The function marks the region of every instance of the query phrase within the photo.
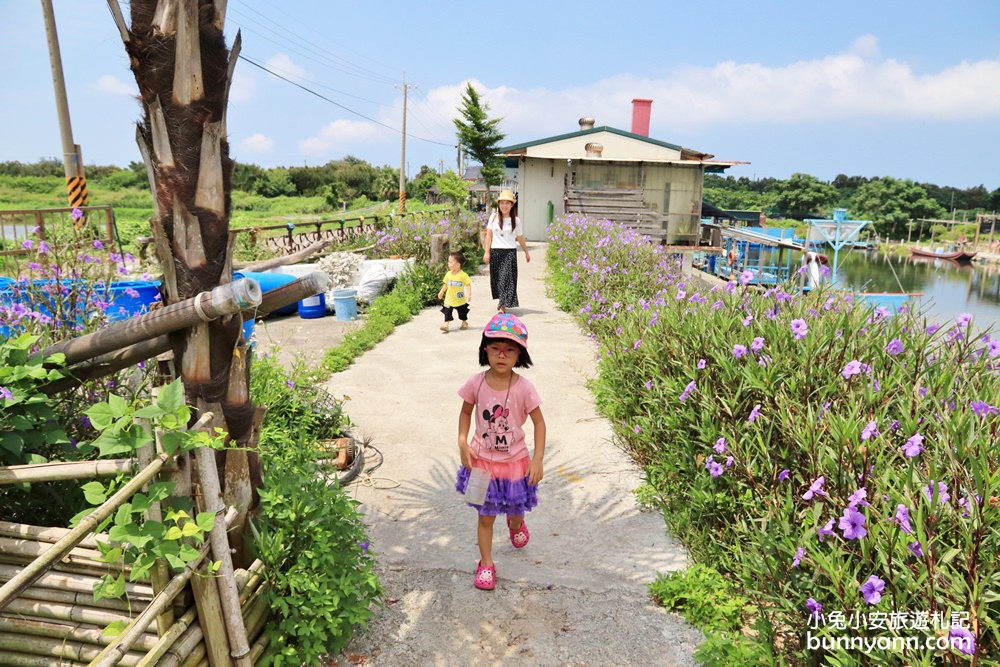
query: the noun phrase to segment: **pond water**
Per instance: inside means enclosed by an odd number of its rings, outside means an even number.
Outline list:
[[[858,291],[881,292],[902,292],[923,293],[918,302],[927,317],[942,323],[952,320],[962,313],[974,314],[974,328],[981,330],[992,328],[1000,332],[1000,264],[983,262],[962,264],[940,259],[899,256],[872,251],[842,250],[838,255],[837,285]],[[828,248],[825,252],[832,262],[834,253]],[[792,266],[798,266],[799,257],[794,257]]]

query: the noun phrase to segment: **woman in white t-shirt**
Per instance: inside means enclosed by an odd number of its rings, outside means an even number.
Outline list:
[[[527,248],[519,218],[517,217],[514,193],[509,190],[503,190],[498,197],[496,210],[491,213],[486,229],[484,261],[490,266],[490,279],[492,298],[499,301],[498,309],[502,314],[509,308],[518,307],[517,284],[518,279],[517,264],[517,246],[520,245],[524,252],[526,262],[530,262],[530,254]]]

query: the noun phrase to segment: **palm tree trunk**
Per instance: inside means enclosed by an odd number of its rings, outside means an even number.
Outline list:
[[[171,304],[231,280],[232,260],[229,239],[230,194],[233,166],[226,138],[226,110],[233,71],[240,47],[239,33],[231,51],[227,49],[223,32],[227,0],[132,0],[128,25],[116,0],[108,1],[123,40],[139,90],[143,117],[137,125],[136,139],[143,156],[154,197],[154,215],[149,222],[163,273],[164,302]],[[237,314],[198,324],[171,337],[171,344],[190,405],[220,405],[230,445],[256,447],[256,441],[251,442],[254,409],[248,398],[249,374],[245,343],[241,338],[241,317]],[[226,497],[246,499],[260,483],[259,474],[251,481],[249,471],[260,467],[237,456],[247,473],[226,476],[246,488],[227,489]],[[232,465],[227,452],[226,460],[219,461],[222,470]]]

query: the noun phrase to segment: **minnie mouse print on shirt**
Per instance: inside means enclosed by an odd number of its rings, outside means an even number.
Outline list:
[[[486,432],[481,435],[485,448],[500,452],[509,452],[511,443],[514,435],[509,425],[510,409],[498,404],[491,410],[484,410],[482,416],[487,428]]]

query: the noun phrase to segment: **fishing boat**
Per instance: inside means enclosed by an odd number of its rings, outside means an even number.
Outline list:
[[[911,246],[910,251],[915,256],[950,260],[962,263],[970,263],[977,253],[975,252],[968,252],[963,250],[951,251],[947,251],[942,248],[938,248],[934,250],[919,248],[921,247]]]

